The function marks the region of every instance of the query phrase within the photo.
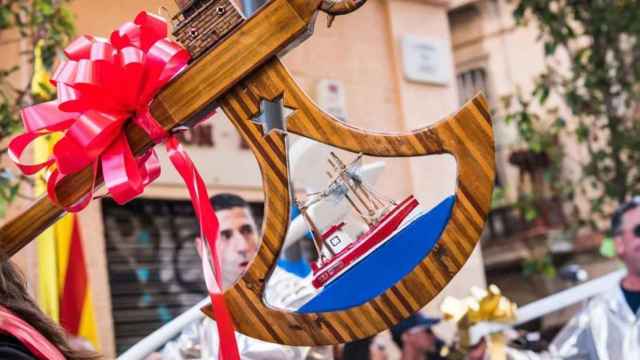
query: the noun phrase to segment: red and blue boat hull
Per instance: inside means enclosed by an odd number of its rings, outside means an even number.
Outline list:
[[[450,218],[455,200],[455,196],[450,196],[429,211],[418,216],[374,250],[347,270],[325,285],[321,292],[296,311],[300,313],[326,312],[346,309],[360,305],[381,294],[399,281],[416,267],[430,252],[440,237]]]

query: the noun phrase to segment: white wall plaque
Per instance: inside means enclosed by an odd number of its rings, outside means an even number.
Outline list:
[[[451,58],[445,42],[441,40],[417,37],[412,35],[404,35],[401,40],[402,57],[404,76],[409,81],[442,85],[447,85],[450,80],[451,65],[450,67]]]
[[[316,101],[320,107],[322,109],[342,121],[347,121],[346,103],[344,86],[340,81],[327,79],[323,79],[318,82],[316,88]]]

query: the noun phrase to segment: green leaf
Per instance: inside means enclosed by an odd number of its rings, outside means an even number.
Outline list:
[[[9,28],[13,23],[13,15],[11,11],[9,6],[3,5],[4,6],[0,6],[0,30],[3,30]]]
[[[4,200],[1,196],[0,198],[0,218],[3,218],[6,214],[6,208],[8,204],[7,204],[6,200]]]
[[[606,237],[602,242],[599,251],[600,254],[605,257],[612,258],[616,256],[617,254],[615,247],[614,240],[610,237]]]
[[[544,45],[544,51],[546,56],[549,56],[554,54],[557,48],[557,44],[555,43],[549,42],[545,42]]]
[[[538,215],[537,211],[535,208],[529,207],[525,209],[525,211],[524,216],[526,221],[529,222],[530,222],[536,219]]]
[[[63,50],[74,31],[74,23],[72,14],[68,7],[70,0],[0,0],[0,30],[12,31],[15,35],[21,37],[20,41],[25,44],[31,44],[33,40],[42,38],[45,44],[43,48],[43,58],[45,65],[50,69],[55,59]],[[32,99],[19,95],[25,90],[17,87],[12,76],[17,72],[29,70],[16,65],[4,65],[0,69],[0,141],[20,130],[22,125],[19,117],[20,109],[25,106],[30,104]],[[7,179],[5,171],[0,167],[0,217],[4,212],[7,205],[17,197],[20,184],[16,178]],[[31,56],[34,49],[26,48],[19,55]]]
[[[33,0],[36,11],[38,13],[45,16],[49,16],[53,14],[54,12],[54,7],[51,1],[45,0]]]
[[[543,273],[546,277],[551,279],[555,278],[557,274],[556,269],[553,265],[546,265],[544,268]]]
[[[590,129],[589,128],[586,124],[582,123],[580,123],[577,128],[576,131],[576,137],[579,143],[583,143],[587,141],[589,137],[590,133]]]

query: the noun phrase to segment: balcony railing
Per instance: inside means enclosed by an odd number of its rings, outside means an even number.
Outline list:
[[[533,249],[543,246],[547,246],[546,240],[550,231],[563,229],[568,225],[563,210],[563,204],[558,198],[538,199],[531,204],[537,215],[532,221],[527,219],[525,207],[514,204],[496,207],[490,211],[482,240],[483,257],[488,268],[509,264],[519,264],[525,259],[530,258]]]

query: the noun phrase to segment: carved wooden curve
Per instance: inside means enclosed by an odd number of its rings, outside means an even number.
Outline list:
[[[476,96],[457,113],[430,127],[399,134],[375,133],[343,124],[320,110],[297,85],[281,62],[276,58],[261,67],[244,82],[236,86],[220,99],[220,105],[255,154],[262,172],[265,195],[265,222],[263,226],[262,244],[256,257],[241,280],[224,294],[238,330],[254,338],[291,345],[320,345],[342,343],[370,336],[388,328],[422,308],[442,290],[453,276],[461,269],[479,239],[489,208],[494,178],[494,147],[492,125],[483,96]],[[458,169],[458,180],[455,193],[456,199],[451,218],[433,250],[415,269],[402,280],[379,296],[362,305],[344,311],[304,314],[273,309],[263,303],[263,294],[270,270],[274,267],[286,234],[289,216],[290,197],[284,134],[274,130],[263,136],[263,127],[251,120],[260,113],[260,99],[273,100],[281,95],[284,105],[294,110],[286,122],[287,131],[350,151],[375,156],[413,156],[449,153],[456,158]],[[204,310],[211,316],[210,309]]]

